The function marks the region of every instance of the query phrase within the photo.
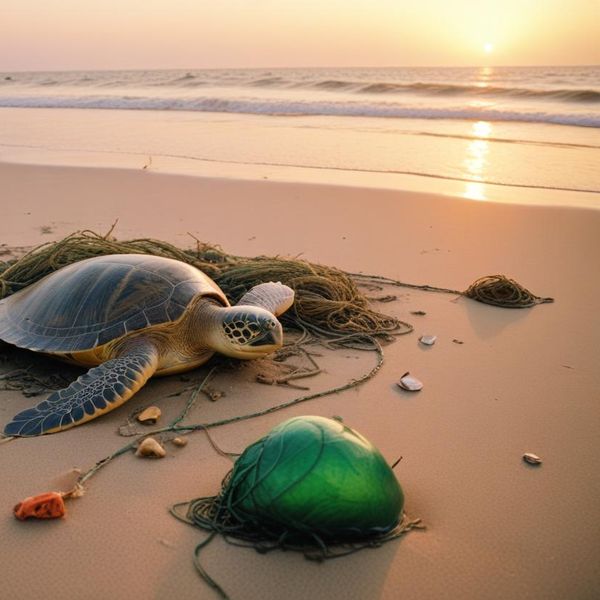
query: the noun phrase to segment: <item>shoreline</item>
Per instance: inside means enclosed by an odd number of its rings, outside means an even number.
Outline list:
[[[38,149],[11,148],[10,156],[0,155],[0,166],[11,166],[76,169],[87,169],[112,171],[141,172],[151,175],[182,177],[220,181],[272,182],[286,184],[315,185],[416,194],[417,198],[422,195],[436,195],[479,203],[581,209],[600,210],[600,193],[531,186],[486,183],[426,175],[311,167],[232,162],[179,156],[151,155],[113,152],[93,152],[42,151]]]
[[[289,183],[306,184],[317,184],[422,193],[429,193],[484,202],[496,202],[512,204],[600,209],[600,191],[563,188],[539,185],[518,185],[475,181],[458,177],[454,178],[420,173],[351,169],[339,167],[324,167],[229,161],[180,155],[132,153],[120,153],[116,151],[51,151],[13,146],[8,156],[3,156],[0,163],[30,166],[138,170],[161,174],[206,178],[255,181],[266,180]],[[512,199],[517,194],[519,199]]]
[[[194,244],[187,232],[232,254],[296,256],[349,271],[377,274],[413,283],[463,289],[480,276],[503,272],[538,295],[555,297],[555,303],[519,310],[499,309],[455,296],[401,288],[366,292],[370,296],[392,293],[397,300],[374,307],[413,324],[415,331],[385,346],[385,363],[377,375],[363,386],[252,420],[214,429],[215,442],[227,451],[240,452],[281,421],[300,414],[337,415],[377,446],[389,463],[404,457],[395,471],[406,495],[406,512],[428,526],[381,547],[317,565],[292,552],[260,554],[215,540],[202,555],[203,565],[234,599],[287,598],[396,599],[400,588],[407,597],[435,600],[449,596],[470,600],[591,598],[600,585],[594,557],[600,525],[600,480],[596,470],[599,374],[596,366],[600,337],[597,327],[600,280],[591,276],[600,250],[600,212],[596,210],[472,201],[440,195],[326,184],[182,176],[128,169],[50,167],[0,163],[4,200],[0,225],[2,248],[24,247],[58,239],[80,228],[104,233],[119,218],[114,234],[121,239],[152,236],[186,248]],[[152,598],[216,598],[193,568],[193,549],[206,535],[175,520],[167,511],[175,502],[216,494],[231,463],[215,452],[202,432],[191,435],[185,449],[168,448],[167,458],[150,462],[125,454],[92,479],[84,497],[69,502],[66,519],[43,523],[17,523],[10,510],[21,498],[72,484],[74,466],[84,471],[127,442],[116,433],[132,411],[149,404],[159,405],[168,423],[187,402],[186,383],[174,376],[154,379],[122,407],[68,432],[0,444],[0,455],[8,484],[0,488],[0,559],[5,569],[3,588],[6,595],[31,600],[64,596],[65,580],[74,598],[124,600],[135,592]],[[286,387],[256,384],[256,375],[269,364],[255,361],[217,375],[210,385],[225,395],[216,402],[201,399],[190,414],[190,422],[207,422],[271,407],[301,394]],[[306,383],[314,393],[351,380],[372,369],[375,357],[361,351],[332,351],[316,346],[323,372]],[[13,414],[42,400],[0,390],[0,419],[3,426]],[[408,370],[426,384],[416,395],[398,389],[395,381]],[[16,360],[41,363],[2,345],[1,373],[10,371]],[[74,370],[39,356],[46,368],[75,378]],[[535,452],[545,461],[538,469],[522,462],[523,452]],[[421,334],[437,334],[436,346],[426,348],[417,342]],[[193,382],[207,372],[201,369],[189,373]]]
[[[0,161],[22,164],[119,168],[205,177],[323,184],[441,194],[478,201],[600,208],[600,184],[594,158],[600,151],[589,132],[573,132],[568,126],[554,132],[547,127],[520,127],[479,122],[428,122],[416,120],[392,120],[383,124],[376,119],[362,119],[350,122],[341,118],[256,116],[158,111],[101,111],[93,109],[4,109],[0,110],[5,119],[0,128],[0,137],[12,143],[0,144]]]

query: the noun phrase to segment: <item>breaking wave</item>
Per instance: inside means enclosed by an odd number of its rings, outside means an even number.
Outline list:
[[[389,118],[445,119],[528,122],[590,127],[600,127],[600,114],[591,112],[577,113],[551,111],[535,110],[514,107],[506,108],[495,106],[467,106],[445,107],[419,106],[386,102],[337,101],[309,100],[304,101],[257,98],[227,98],[215,96],[181,97],[162,97],[147,95],[87,95],[83,96],[39,95],[0,96],[0,107],[55,108],[121,109],[130,110],[169,110],[285,116],[314,116],[318,115],[356,117]]]

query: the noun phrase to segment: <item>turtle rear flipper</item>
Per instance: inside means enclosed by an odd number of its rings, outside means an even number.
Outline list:
[[[141,388],[156,370],[158,363],[158,351],[152,343],[138,344],[118,357],[91,369],[67,387],[51,394],[48,398],[32,408],[19,412],[4,429],[4,434],[10,436],[33,436],[60,431],[88,421],[114,409],[121,405]]]
[[[287,286],[279,282],[269,282],[255,286],[246,293],[238,302],[235,306],[255,306],[263,308],[271,312],[274,316],[278,316],[284,313],[293,304],[294,298],[294,290]]]

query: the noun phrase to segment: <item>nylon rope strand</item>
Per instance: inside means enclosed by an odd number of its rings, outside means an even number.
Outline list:
[[[466,297],[482,303],[505,308],[526,308],[545,303],[551,303],[555,300],[550,297],[540,297],[534,294],[514,280],[500,274],[484,276],[473,282],[467,289],[463,291],[423,284],[412,284],[382,276],[351,273],[358,283],[369,284],[378,283],[432,292],[446,293]]]
[[[242,522],[225,505],[226,498],[221,494],[214,497],[204,497],[176,504],[170,510],[171,514],[180,521],[208,532],[208,536],[195,547],[194,554],[194,565],[205,582],[213,588],[225,600],[230,598],[223,589],[206,571],[200,563],[199,554],[219,533],[228,544],[254,549],[260,553],[265,553],[276,550],[289,550],[302,553],[306,559],[319,562],[326,560],[343,557],[368,548],[375,548],[404,535],[413,529],[425,529],[420,519],[411,519],[404,513],[401,522],[392,530],[382,535],[366,540],[324,540],[314,532],[303,541],[289,541],[290,531],[272,531],[265,527],[252,522]],[[231,474],[231,470],[223,480],[222,489],[226,490]]]
[[[298,404],[344,391],[359,386],[375,376],[382,366],[384,362],[383,350],[379,342],[374,338],[368,338],[372,345],[371,349],[377,354],[377,360],[375,366],[368,372],[341,385],[321,391],[301,396],[268,408],[248,414],[238,415],[206,423],[200,423],[185,425],[181,424],[178,417],[168,426],[155,429],[145,432],[134,432],[135,439],[99,461],[92,467],[80,475],[75,486],[80,487],[103,467],[116,458],[135,448],[141,439],[149,436],[171,432],[175,433],[182,432],[191,432],[201,430],[206,430],[256,418],[282,410]],[[215,371],[211,369],[194,391],[183,410],[183,414],[187,414],[191,405],[205,387]]]

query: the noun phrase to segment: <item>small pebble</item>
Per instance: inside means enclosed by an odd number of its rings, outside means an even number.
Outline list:
[[[176,437],[172,439],[172,443],[176,446],[181,447],[183,447],[187,445],[188,441],[186,438],[182,437]]]
[[[154,458],[162,458],[166,455],[166,451],[158,441],[151,437],[148,437],[143,440],[138,447],[136,452],[136,456]]]
[[[415,377],[411,376],[408,371],[401,378],[397,384],[398,386],[407,391],[420,391],[423,387],[423,383]]]
[[[152,425],[156,423],[162,414],[160,409],[155,406],[151,406],[142,411],[138,416],[137,414],[137,419],[140,423],[148,425]]]
[[[538,456],[536,454],[530,453],[525,453],[522,458],[526,462],[532,465],[539,465],[542,463],[542,459]]]

